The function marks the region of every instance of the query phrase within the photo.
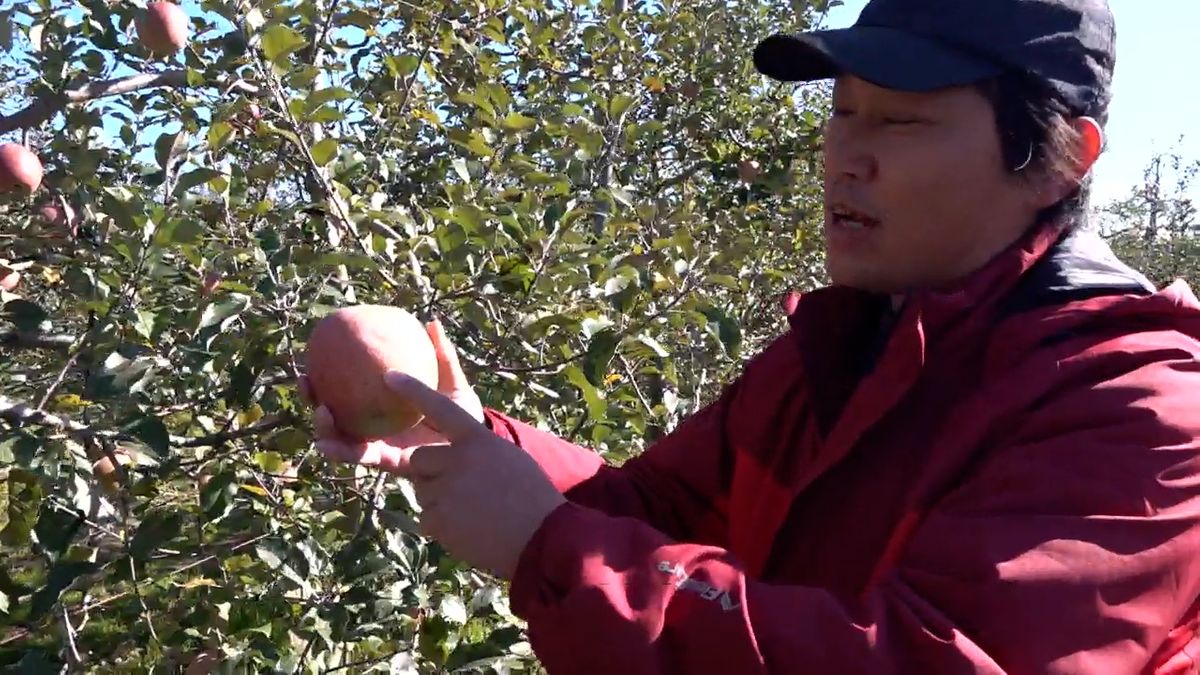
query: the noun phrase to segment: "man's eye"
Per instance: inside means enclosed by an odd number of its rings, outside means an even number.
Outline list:
[[[920,120],[908,118],[886,117],[883,120],[885,124],[892,125],[912,125],[919,124]]]
[[[844,117],[849,116],[854,113],[852,110],[845,108],[834,108],[833,113],[833,117]]]

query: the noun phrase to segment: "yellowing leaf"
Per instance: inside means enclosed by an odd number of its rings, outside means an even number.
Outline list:
[[[666,88],[663,80],[655,76],[648,76],[642,81],[652,93],[662,93]]]
[[[198,577],[196,578],[190,579],[183,583],[176,583],[175,585],[180,588],[187,589],[191,589],[201,587],[219,587],[220,585],[212,579],[205,577]]]
[[[239,488],[256,495],[264,498],[268,498],[269,494],[266,490],[259,486],[246,484],[239,484]]]
[[[238,418],[239,424],[242,428],[248,426],[259,420],[264,416],[264,412],[262,408],[259,404],[254,404],[253,406],[243,412],[239,413]]]
[[[76,412],[90,405],[90,403],[76,394],[57,394],[52,400],[50,405],[51,411],[65,413],[72,412]]]

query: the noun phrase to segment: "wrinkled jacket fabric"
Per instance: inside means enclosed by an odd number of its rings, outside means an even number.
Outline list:
[[[877,297],[836,286],[803,295],[786,332],[752,360],[715,401],[621,468],[605,466],[598,456],[492,409],[485,412],[492,429],[533,455],[569,501],[549,515],[523,553],[511,588],[512,608],[527,621],[531,644],[549,673],[822,673],[1068,673],[1181,675],[1196,673],[1200,540],[1200,304],[1182,281],[1160,290],[1115,258],[1098,235],[1048,224],[1037,228],[963,283],[949,290],[911,294],[884,339],[875,345],[884,305]]]

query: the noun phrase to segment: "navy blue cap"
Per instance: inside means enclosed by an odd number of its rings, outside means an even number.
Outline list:
[[[852,27],[795,34],[776,34],[762,41],[753,52],[755,67],[763,74],[780,81],[812,81],[850,74],[886,88],[909,91],[927,91],[953,86],[972,84],[1014,70],[1033,76],[1061,95],[1077,114],[1088,114],[1107,102],[1115,60],[1115,23],[1106,0],[870,0]]]

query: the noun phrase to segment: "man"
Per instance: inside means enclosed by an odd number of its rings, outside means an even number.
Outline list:
[[[1200,565],[1200,304],[1182,281],[1160,291],[1116,259],[1084,221],[1087,176],[1100,151],[1114,57],[1114,22],[1103,0],[873,0],[851,29],[767,38],[753,54],[762,73],[785,82],[834,78],[833,110],[824,146],[829,287],[806,294],[789,318],[791,330],[753,360],[716,401],[622,468],[604,467],[596,455],[478,404],[439,325],[430,328],[442,358],[441,394],[399,375],[388,382],[427,412],[431,425],[389,442],[357,447],[340,440],[327,410],[317,408],[318,446],[331,457],[381,466],[413,479],[425,529],[463,559],[512,579],[512,607],[528,621],[531,643],[550,673],[1174,673],[1196,673]]]

